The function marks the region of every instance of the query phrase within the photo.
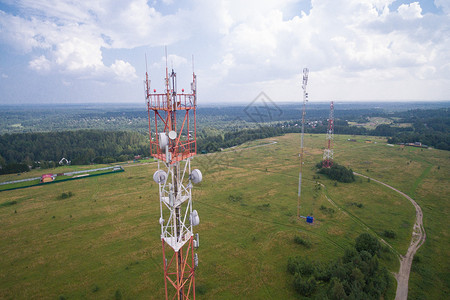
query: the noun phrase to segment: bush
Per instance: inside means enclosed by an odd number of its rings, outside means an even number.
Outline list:
[[[238,194],[236,195],[229,195],[228,200],[230,200],[232,202],[240,202],[242,200],[242,196]]]
[[[359,203],[354,202],[350,203],[351,206],[355,206],[359,208],[363,208],[363,204],[361,203]]]
[[[356,238],[355,249],[359,252],[364,251],[364,250],[368,252],[373,256],[375,255],[379,255],[380,249],[381,249],[381,245],[377,238],[372,236],[368,233],[363,233]]]
[[[302,245],[308,248],[312,245],[311,244],[309,241],[305,240],[302,238],[298,236],[295,236],[294,238],[294,242],[297,244]]]
[[[258,205],[256,208],[263,211],[269,211],[270,209],[270,203],[264,203],[266,204]]]
[[[301,275],[297,273],[295,276],[293,284],[296,291],[300,294],[307,297],[311,296],[314,292],[317,286],[317,283],[314,277],[312,276],[307,279],[304,279]]]
[[[0,207],[4,207],[11,206],[17,204],[17,201],[13,200],[14,201],[8,201],[0,204]]]
[[[195,290],[197,294],[202,295],[206,294],[207,290],[207,287],[204,285],[196,285]]]
[[[320,210],[323,211],[323,212],[331,215],[334,214],[335,210],[332,208],[328,208],[323,205],[321,205]]]
[[[392,238],[392,239],[396,238],[396,233],[394,231],[390,230],[384,230],[383,235],[388,238]]]
[[[319,169],[319,173],[327,175],[330,179],[340,182],[347,183],[354,182],[355,178],[352,170],[345,167],[337,164],[338,163],[334,163],[330,168],[323,168],[322,166],[322,162],[320,162],[315,166]],[[335,186],[337,186],[337,183],[335,183]]]
[[[74,194],[70,191],[67,193],[63,192],[60,196],[59,198],[62,199],[66,199],[72,197]]]
[[[339,300],[347,298],[343,285],[339,280],[339,279],[334,278],[333,282],[332,283],[330,293],[331,299],[334,299]]]
[[[314,265],[314,264],[304,260],[300,257],[295,257],[297,258],[289,258],[288,261],[287,269],[289,273],[294,274],[298,273],[301,275],[305,276],[309,276],[313,274],[315,270]]]

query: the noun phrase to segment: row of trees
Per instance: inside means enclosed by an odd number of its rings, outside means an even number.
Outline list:
[[[74,164],[108,163],[130,159],[138,154],[148,156],[149,152],[148,136],[136,132],[116,131],[88,130],[80,130],[78,131],[50,132],[44,133],[5,134],[0,136],[0,165],[3,172],[18,172],[17,165],[48,167],[53,167],[57,165],[60,159],[64,157],[69,160]]]
[[[378,240],[366,232],[356,238],[355,247],[351,249],[347,249],[343,257],[329,263],[312,262],[301,257],[289,258],[287,266],[288,272],[293,275],[293,287],[300,295],[317,299],[379,299],[385,296],[387,290],[391,284],[391,279],[387,270],[379,265],[379,258],[381,246]]]
[[[20,163],[16,163],[6,164],[2,165],[0,160],[0,167],[1,165],[0,171],[0,175],[3,174],[21,173],[24,172],[29,171],[29,166],[26,164]]]

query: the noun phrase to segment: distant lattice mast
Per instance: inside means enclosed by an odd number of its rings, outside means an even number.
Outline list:
[[[166,63],[165,89],[159,93],[155,89],[151,92],[150,81],[146,72],[146,97],[149,120],[149,134],[151,155],[158,160],[158,170],[154,173],[153,178],[158,185],[159,192],[161,237],[163,257],[163,268],[165,288],[165,299],[195,299],[195,272],[198,262],[198,256],[194,251],[199,245],[198,234],[193,234],[194,227],[200,223],[197,211],[193,209],[192,192],[193,184],[199,183],[202,179],[202,174],[198,169],[191,170],[191,158],[196,155],[197,148],[196,131],[196,111],[197,105],[196,92],[196,76],[194,72],[190,92],[185,92],[183,88],[181,93],[177,93],[177,85],[176,74],[173,69],[169,74]]]
[[[299,180],[298,193],[297,214],[297,218],[300,218],[300,207],[301,197],[302,175],[303,164],[304,148],[304,127],[306,111],[306,103],[308,100],[308,94],[306,90],[308,80],[309,70],[308,68],[304,68],[303,71],[303,79],[302,83],[303,95],[303,99],[302,120],[301,136],[300,155],[300,165]]]
[[[330,168],[333,164],[333,153],[334,131],[334,104],[332,100],[330,106],[330,111],[326,136],[327,144],[325,150],[324,148],[323,161],[323,167],[328,168]]]

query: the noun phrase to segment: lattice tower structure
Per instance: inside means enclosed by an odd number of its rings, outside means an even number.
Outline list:
[[[303,96],[302,119],[301,137],[300,152],[300,169],[299,176],[298,193],[297,214],[297,218],[300,219],[300,209],[301,197],[302,177],[302,172],[304,161],[303,163],[304,157],[304,131],[306,111],[306,104],[308,101],[308,94],[306,90],[308,79],[309,73],[309,69],[304,67],[303,72],[303,78],[302,82]]]
[[[146,71],[145,90],[149,124],[150,154],[158,160],[158,169],[152,177],[159,187],[161,239],[163,256],[163,267],[165,290],[165,299],[195,299],[195,270],[198,264],[198,255],[193,251],[199,247],[198,235],[193,232],[194,227],[200,223],[197,211],[193,209],[192,194],[193,185],[200,182],[203,178],[201,173],[198,169],[191,170],[191,158],[197,154],[196,117],[197,99],[196,77],[194,70],[190,93],[185,93],[184,89],[178,95],[176,74],[173,69],[169,75],[166,65],[165,90],[161,93],[157,93],[156,88],[151,92],[149,76]]]
[[[333,159],[334,153],[333,149],[334,145],[334,105],[333,101],[331,101],[330,106],[330,114],[329,114],[327,130],[326,137],[326,148],[324,149],[323,160],[323,167],[326,168],[330,168],[333,164]]]

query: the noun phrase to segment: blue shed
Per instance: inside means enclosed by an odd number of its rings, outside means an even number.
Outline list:
[[[306,218],[306,222],[309,223],[313,223],[314,218],[311,216],[307,216]]]

